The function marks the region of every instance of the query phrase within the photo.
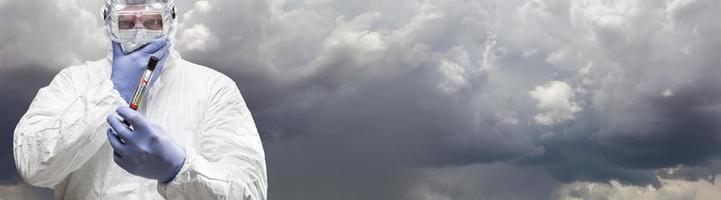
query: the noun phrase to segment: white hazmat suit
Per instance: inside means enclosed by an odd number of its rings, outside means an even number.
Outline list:
[[[176,50],[172,50],[157,80],[151,85],[141,106],[138,111],[150,121],[164,128],[173,140],[183,147],[187,156],[182,168],[173,180],[166,184],[130,174],[113,162],[113,150],[109,144],[106,134],[109,127],[105,119],[119,107],[128,105],[111,83],[112,57],[63,69],[48,86],[40,89],[27,111],[21,119],[14,132],[14,154],[17,167],[22,178],[31,185],[55,189],[55,199],[170,199],[266,199],[267,181],[265,158],[260,138],[250,112],[234,81],[217,71],[183,60]]]

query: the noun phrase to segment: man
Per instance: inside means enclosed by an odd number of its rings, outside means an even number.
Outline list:
[[[173,48],[172,36],[177,22],[173,0],[107,0],[102,16],[106,23],[106,31],[112,43],[112,51],[106,59],[66,68],[59,73],[48,86],[41,89],[15,129],[14,138],[14,154],[18,170],[25,181],[35,186],[53,188],[58,199],[265,199],[267,187],[265,159],[262,145],[251,115],[234,81],[219,72],[183,60]],[[127,108],[151,56],[159,58],[150,86],[137,111]],[[124,124],[118,117],[124,118],[130,125]]]

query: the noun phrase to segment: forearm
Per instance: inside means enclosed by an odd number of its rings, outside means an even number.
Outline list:
[[[264,161],[251,158],[231,158],[210,162],[198,155],[194,156],[190,154],[184,166],[176,177],[170,182],[166,184],[158,184],[158,191],[167,199],[239,199],[266,200],[267,184],[265,165]]]
[[[52,85],[39,91],[28,111],[22,118],[15,129],[14,138],[14,149],[16,164],[21,176],[30,184],[43,187],[52,187],[63,179],[70,173],[78,168],[96,152],[104,142],[104,133],[103,129],[107,128],[104,122],[106,117],[123,101],[112,87],[112,83],[108,80],[91,86],[87,90],[79,92],[75,91],[56,91],[60,89]],[[61,95],[57,92],[67,92]]]

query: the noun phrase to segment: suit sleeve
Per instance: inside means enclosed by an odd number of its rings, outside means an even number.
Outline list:
[[[235,83],[230,79],[224,76],[217,80],[216,87],[212,90],[210,104],[201,126],[200,141],[200,146],[197,151],[186,151],[187,157],[182,169],[170,183],[157,185],[160,194],[169,199],[243,199],[262,200],[266,199],[267,184],[265,156],[259,135],[249,110]]]
[[[124,102],[108,78],[91,80],[86,66],[78,66],[64,69],[56,75],[49,85],[39,90],[28,110],[22,117],[14,130],[14,156],[17,168],[22,178],[29,184],[40,187],[52,188],[74,171],[78,169],[97,152],[105,141],[105,118]]]

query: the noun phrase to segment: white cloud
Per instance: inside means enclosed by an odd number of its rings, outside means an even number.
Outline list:
[[[662,96],[666,97],[670,97],[674,95],[673,90],[671,89],[666,89],[662,92]]]
[[[471,69],[468,52],[464,50],[459,48],[455,48],[449,55],[450,58],[446,58],[440,61],[439,70],[444,77],[442,82],[439,83],[438,87],[443,91],[447,93],[451,93],[456,92],[471,85],[466,76],[469,74],[466,70]]]
[[[661,179],[663,187],[657,188],[650,186],[640,187],[642,186],[624,185],[614,180],[610,184],[600,183],[596,183],[580,182],[565,184],[558,189],[558,199],[563,200],[606,200],[610,199],[617,200],[716,200],[721,194],[721,180],[717,179],[713,182],[702,180],[693,181]]]
[[[534,116],[536,122],[543,125],[551,125],[574,119],[574,114],[581,111],[581,107],[575,102],[574,98],[575,96],[572,88],[566,82],[560,81],[552,81],[544,85],[537,86],[534,90],[529,92],[530,96],[538,101],[537,107],[541,112]]]
[[[659,177],[661,182],[659,187],[647,186],[626,185],[614,180],[609,183],[582,182],[560,183],[536,169],[530,168],[523,168],[500,163],[480,165],[471,165],[460,167],[452,167],[421,169],[417,170],[413,173],[417,178],[411,190],[411,199],[427,200],[474,199],[478,198],[495,200],[510,199],[519,199],[530,200],[543,199],[566,200],[716,200],[721,194],[721,179],[705,180],[707,179],[691,180],[667,179]],[[515,189],[507,190],[497,189],[505,187],[512,187]],[[517,189],[523,187],[523,192]]]
[[[179,36],[177,43],[182,51],[203,51],[213,47],[217,44],[217,40],[210,32],[207,27],[201,24],[196,24],[192,27],[187,29],[183,29]]]

